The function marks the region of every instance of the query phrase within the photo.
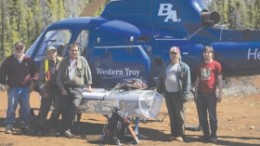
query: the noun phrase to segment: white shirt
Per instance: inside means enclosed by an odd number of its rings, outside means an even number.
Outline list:
[[[74,60],[70,60],[69,73],[69,78],[72,80],[75,75],[76,69],[76,59]]]

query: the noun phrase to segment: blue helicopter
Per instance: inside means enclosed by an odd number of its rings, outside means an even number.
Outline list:
[[[202,50],[205,45],[210,45],[214,47],[215,53],[215,59],[221,63],[223,68],[224,77],[234,76],[251,75],[260,73],[260,31],[256,30],[236,30],[224,29],[215,27],[215,24],[219,23],[220,19],[219,13],[215,11],[209,12],[202,0],[116,0],[108,3],[99,17],[83,17],[66,19],[53,23],[47,27],[37,39],[26,53],[35,60],[38,66],[44,58],[47,45],[63,46],[63,50],[59,50],[62,56],[68,55],[68,44],[75,42],[81,44],[81,55],[85,56],[91,67],[94,85],[94,87],[105,88],[109,88],[115,86],[117,82],[129,78],[139,78],[146,81],[149,87],[154,86],[162,64],[169,59],[168,51],[171,46],[176,46],[180,47],[183,61],[187,63],[191,69],[193,79],[196,66],[201,60]]]

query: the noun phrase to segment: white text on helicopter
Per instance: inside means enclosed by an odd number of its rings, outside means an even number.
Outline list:
[[[249,48],[248,53],[248,60],[252,59],[255,60],[260,60],[260,49],[256,48],[251,50],[251,48]]]

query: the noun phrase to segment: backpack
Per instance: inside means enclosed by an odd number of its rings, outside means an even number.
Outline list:
[[[128,142],[132,141],[133,140],[131,137],[127,137],[126,135],[128,127],[129,126],[131,122],[129,118],[128,117],[124,117],[120,112],[118,108],[114,108],[114,109],[112,112],[112,113],[111,117],[108,118],[108,123],[104,126],[104,130],[103,130],[105,138],[104,137],[104,142],[109,144],[113,144],[120,145],[121,141]]]
[[[118,107],[116,107],[112,110],[112,114],[111,117],[108,117],[108,122],[105,126],[103,131],[104,133],[104,142],[109,144],[113,144],[120,145],[121,142],[136,144],[139,143],[139,139],[138,138],[134,132],[131,126],[131,121],[127,116],[122,113]],[[122,82],[117,84],[116,89],[122,89],[128,91],[128,90],[137,89],[143,89],[147,88],[147,86],[141,79],[131,78],[132,79],[127,79],[122,81]],[[127,136],[127,130],[130,134],[131,135],[128,134]]]

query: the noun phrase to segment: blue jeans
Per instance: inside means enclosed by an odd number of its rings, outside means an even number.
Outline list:
[[[217,128],[218,128],[217,123],[217,112],[216,114],[217,106],[217,101],[216,94],[214,93],[208,94],[199,92],[197,101],[198,107],[200,114],[199,116],[204,135],[205,136],[209,137],[210,136],[216,136]],[[208,120],[208,115],[209,117],[209,123]]]
[[[26,124],[24,125],[29,125],[30,108],[29,101],[29,91],[28,87],[24,87],[20,88],[16,87],[13,87],[8,90],[8,106],[6,116],[6,127],[10,129],[11,128],[12,128],[13,123],[15,120],[15,112],[17,108],[18,104],[19,103],[20,103],[21,115],[21,121],[22,121]]]

